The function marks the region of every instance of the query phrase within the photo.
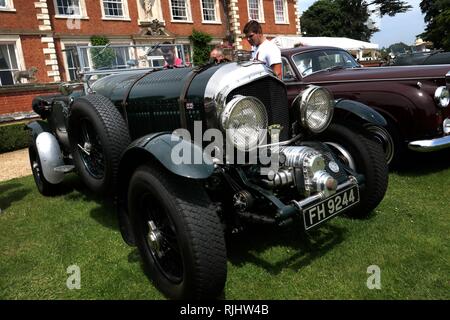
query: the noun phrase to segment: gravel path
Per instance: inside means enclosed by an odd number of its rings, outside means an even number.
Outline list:
[[[9,180],[15,178],[26,176],[32,174],[29,161],[28,153],[28,149],[23,149],[16,151],[0,154],[0,181],[4,181]]]

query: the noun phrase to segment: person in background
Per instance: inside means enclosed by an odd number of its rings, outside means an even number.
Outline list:
[[[254,60],[258,60],[264,62],[267,66],[271,68],[278,78],[281,78],[282,74],[282,68],[281,53],[280,49],[276,45],[276,44],[266,39],[262,31],[262,27],[258,22],[254,20],[249,20],[244,27],[243,31],[246,38],[252,47],[252,56]]]
[[[225,58],[222,48],[218,47],[215,47],[210,53],[210,59],[211,63],[219,64],[223,62],[228,62],[228,59]]]
[[[161,49],[165,62],[164,67],[166,68],[181,67],[183,66],[183,62],[181,58],[176,57],[174,44],[173,46],[162,46]],[[166,45],[171,43],[162,43]]]
[[[312,63],[312,59],[309,57],[305,57],[305,58],[301,60],[299,64],[297,65],[298,69],[303,77],[308,75],[312,73],[313,72]]]

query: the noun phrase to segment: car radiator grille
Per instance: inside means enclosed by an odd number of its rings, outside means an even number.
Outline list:
[[[240,87],[232,91],[227,98],[227,103],[236,95],[252,96],[257,98],[265,105],[267,112],[269,121],[269,125],[276,124],[280,124],[283,128],[280,135],[280,141],[284,141],[288,139],[289,135],[289,110],[286,90],[284,85],[276,80],[271,78],[265,78]]]

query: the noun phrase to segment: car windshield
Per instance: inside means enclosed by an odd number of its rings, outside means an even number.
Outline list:
[[[355,68],[360,66],[348,52],[341,50],[325,49],[321,50],[311,51],[300,53],[292,57],[293,61],[302,77],[304,77],[314,72],[317,72],[323,70],[327,70],[341,68]]]
[[[71,64],[73,75],[71,79],[77,84],[83,83],[85,90],[89,90],[92,83],[101,78],[114,73],[132,72],[144,70],[150,70],[166,68],[174,68],[187,67],[191,65],[190,49],[189,45],[161,43],[141,45],[121,45],[109,44],[102,46],[74,46],[65,50],[69,61],[69,56]]]
[[[158,43],[150,45],[118,45],[92,46],[80,46],[73,49],[77,52],[72,54],[78,57],[78,66],[81,73],[88,74],[106,74],[111,72],[128,71],[138,69],[142,69],[164,67],[180,67],[189,65],[189,49],[185,45],[173,44],[164,44]]]

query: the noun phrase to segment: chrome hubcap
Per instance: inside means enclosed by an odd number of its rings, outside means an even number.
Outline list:
[[[161,246],[162,236],[159,230],[156,226],[154,222],[151,220],[152,221],[148,221],[148,225],[149,229],[147,236],[147,242],[150,248],[158,257],[162,257],[163,255],[163,251],[162,253]]]

